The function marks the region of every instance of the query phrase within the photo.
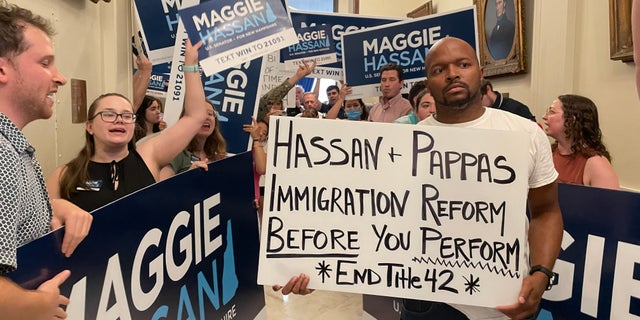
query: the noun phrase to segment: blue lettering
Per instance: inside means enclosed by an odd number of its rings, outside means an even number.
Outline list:
[[[175,20],[172,20],[170,15],[168,14],[165,16],[168,27],[170,32],[175,32],[174,27],[175,25],[177,29],[177,27],[179,19],[179,14],[176,13],[175,16]]]
[[[204,307],[204,296],[205,294],[216,310],[220,309],[220,304],[218,284],[217,261],[214,260],[212,263],[212,276],[213,288],[207,281],[205,277],[202,272],[199,272],[197,276],[198,290],[198,299],[200,306],[200,312],[201,316],[205,316]]]
[[[205,94],[207,95],[207,99],[217,105],[221,105],[221,100],[215,98],[223,93],[222,89],[212,86],[212,85],[226,81],[222,75],[218,73],[210,76],[205,82],[204,85]]]
[[[152,320],[155,320],[166,319],[168,314],[169,308],[167,305],[161,305],[156,311],[152,317]]]
[[[191,302],[187,289],[186,284],[181,287],[180,293],[178,311],[176,319],[183,319],[182,315],[184,314],[183,308],[186,310],[187,314],[187,320],[197,320]]]

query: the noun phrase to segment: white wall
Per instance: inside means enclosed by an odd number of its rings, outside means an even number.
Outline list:
[[[598,107],[601,125],[606,144],[613,157],[613,164],[623,186],[640,191],[640,170],[638,170],[638,159],[640,155],[640,106],[635,87],[634,64],[609,60],[609,38],[608,1],[577,1],[577,23],[576,44],[574,60],[574,87],[575,93],[590,97]]]
[[[11,2],[28,9],[49,19],[55,27],[57,34],[53,39],[57,66],[70,83],[71,78],[86,80],[88,104],[100,94],[114,91],[129,95],[131,85],[130,42],[131,27],[130,18],[130,0],[119,0],[108,3],[101,1],[97,4],[87,0],[11,0]],[[71,89],[69,84],[59,89],[52,119],[32,122],[25,129],[25,134],[37,151],[37,156],[43,168],[46,177],[59,165],[66,163],[75,156],[84,143],[84,124],[71,124]]]

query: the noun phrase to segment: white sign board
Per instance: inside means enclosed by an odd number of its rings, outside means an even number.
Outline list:
[[[527,137],[523,134],[502,131],[316,119],[273,117],[270,122],[264,214],[261,231],[261,250],[258,280],[259,284],[284,284],[293,276],[304,272],[311,277],[310,288],[429,300],[492,307],[515,302],[526,270],[528,246],[526,242],[526,200],[528,188],[527,155]]]

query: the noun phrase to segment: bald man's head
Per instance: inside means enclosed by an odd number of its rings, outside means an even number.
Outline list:
[[[446,37],[436,42],[430,49],[426,58],[425,63],[426,70],[428,78],[428,71],[434,57],[438,55],[438,50],[449,50],[453,49],[469,55],[471,57],[476,60],[476,64],[479,64],[476,53],[472,46],[465,41],[459,38],[453,37]]]
[[[440,40],[431,47],[425,61],[425,65],[427,80],[427,87],[430,91],[436,102],[437,108],[443,107],[447,107],[455,109],[464,109],[472,102],[476,102],[480,105],[480,82],[482,78],[482,70],[479,65],[478,59],[474,50],[467,42],[458,38],[448,37]]]

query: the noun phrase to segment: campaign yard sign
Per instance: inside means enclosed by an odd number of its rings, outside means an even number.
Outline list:
[[[195,5],[201,2],[200,0],[134,0],[134,5],[136,20],[143,39],[145,50],[150,60],[154,65],[171,61],[173,51],[173,47],[176,41],[176,33],[178,28],[179,16],[178,11],[183,7],[187,7]],[[207,1],[211,0],[202,0],[202,2]]]
[[[192,43],[202,40],[203,44],[200,50],[200,64],[205,74],[209,75],[240,64],[298,42],[296,34],[292,26],[288,13],[280,0],[215,0],[179,10],[181,19]]]
[[[526,137],[523,132],[506,134],[502,131],[362,122],[319,121],[315,119],[274,117],[270,122],[267,171],[258,281],[262,284],[286,283],[292,275],[305,273],[311,276],[310,288],[440,301],[491,307],[513,303],[517,298],[523,277],[527,274],[526,205],[528,182]]]
[[[205,93],[205,98],[213,103],[216,108],[217,118],[220,124],[220,129],[227,143],[227,152],[235,154],[247,151],[250,143],[250,136],[242,130],[242,125],[251,123],[251,117],[256,115],[259,98],[257,89],[261,83],[262,58],[257,58],[209,75],[201,74],[202,85]],[[184,74],[181,69],[184,62],[186,35],[183,25],[179,23],[179,30],[184,31],[177,34],[180,41],[174,56],[169,79],[169,88],[165,101],[165,120],[168,125],[173,125],[179,118],[182,111],[185,92],[185,85]]]
[[[57,230],[18,249],[18,270],[7,275],[26,288],[33,288],[64,269],[71,270],[71,276],[61,287],[61,293],[71,298],[71,303],[66,307],[70,319],[253,319],[264,312],[264,292],[262,287],[256,285],[258,254],[258,227],[256,211],[253,206],[253,187],[252,158],[249,152],[209,164],[209,170],[192,170],[146,188],[92,212],[94,220],[89,234],[70,258],[66,258],[59,252],[64,229]]]
[[[162,98],[166,98],[166,94],[169,84],[171,65],[170,63],[160,63],[162,64],[157,64],[152,67],[152,72],[147,89],[147,94],[150,95]]]
[[[380,96],[380,70],[386,63],[395,63],[403,68],[405,85],[403,92],[407,92],[414,82],[425,80],[425,60],[429,50],[435,42],[447,36],[455,36],[468,42],[477,51],[477,30],[476,7],[474,6],[455,11],[433,15],[418,19],[413,19],[345,33],[342,38],[342,53],[345,81],[353,90],[353,94],[348,97],[351,99]]]
[[[344,75],[342,69],[342,34],[371,27],[399,21],[401,19],[386,17],[373,17],[356,14],[328,13],[323,13],[291,10],[291,15],[292,25],[298,30],[302,30],[309,27],[314,27],[322,25],[330,27],[333,44],[333,52],[335,52],[337,61],[333,63],[322,65],[318,65],[310,76],[318,78],[323,78],[337,80],[344,80]]]
[[[280,50],[280,58],[287,68],[294,71],[302,62],[302,60],[314,60],[318,66],[337,62],[337,55],[334,49],[334,43],[330,27],[326,25],[320,25],[306,28],[296,28],[298,42]]]
[[[209,76],[202,74],[202,80],[206,98],[216,106],[218,119],[221,131],[227,143],[227,152],[234,154],[244,152],[248,150],[250,143],[250,135],[242,130],[243,124],[252,124],[252,116],[256,115],[259,99],[258,90],[261,80],[260,75],[262,67],[262,58],[258,58],[213,74]]]

